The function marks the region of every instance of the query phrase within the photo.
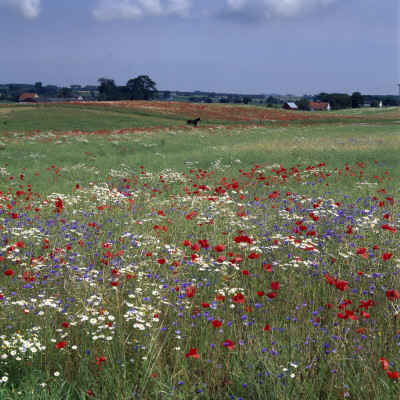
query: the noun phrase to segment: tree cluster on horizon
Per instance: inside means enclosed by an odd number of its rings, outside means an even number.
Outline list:
[[[125,86],[117,86],[114,80],[102,77],[98,79],[100,86],[98,87],[99,95],[99,100],[106,100],[110,101],[117,100],[152,100],[158,98],[158,91],[156,87],[156,83],[147,75],[141,75],[133,79],[128,80]]]

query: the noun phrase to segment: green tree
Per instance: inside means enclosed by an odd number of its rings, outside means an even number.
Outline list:
[[[377,100],[372,100],[370,104],[371,104],[371,108],[378,108],[379,106],[379,101]]]
[[[396,100],[394,96],[390,95],[386,95],[388,96],[384,96],[382,100],[383,101],[383,105],[388,106],[397,106],[398,104],[398,100]]]
[[[42,84],[42,82],[36,82],[34,86],[35,90],[35,91],[39,96],[44,94],[45,93],[45,89]]]
[[[360,92],[354,92],[351,96],[351,97],[352,108],[359,108],[363,106],[364,104],[364,99]]]
[[[297,105],[299,110],[306,111],[310,111],[310,101],[304,97],[296,102],[296,106]]]
[[[74,97],[74,93],[73,92],[70,88],[65,87],[61,87],[57,94],[58,99],[59,98],[70,98]]]
[[[243,102],[244,104],[248,104],[252,102],[254,100],[249,96],[244,96],[243,98]]]
[[[327,92],[323,92],[319,93],[316,97],[316,100],[322,102],[329,102],[330,94],[326,93]]]
[[[156,83],[146,75],[141,75],[136,78],[131,79],[127,82],[126,87],[129,94],[129,98],[133,100],[151,100],[158,97],[158,91],[156,87]]]
[[[352,103],[351,98],[348,94],[334,93],[333,94],[329,94],[329,96],[328,100],[330,104],[332,110],[336,110],[341,109],[350,108],[352,107]]]
[[[121,93],[116,85],[114,80],[112,79],[103,78],[99,78],[98,81],[100,84],[99,88],[98,86],[99,96],[100,100],[105,100],[112,101],[121,99]]]

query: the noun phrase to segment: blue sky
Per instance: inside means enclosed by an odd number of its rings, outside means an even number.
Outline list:
[[[72,84],[95,85],[100,77],[115,79],[116,84],[123,85],[130,79],[142,74],[150,76],[156,83],[159,90],[206,91],[241,93],[315,94],[323,91],[352,93],[357,90],[364,94],[397,94],[400,74],[399,0],[61,0],[0,0],[0,83],[32,83],[39,82],[67,87]]]

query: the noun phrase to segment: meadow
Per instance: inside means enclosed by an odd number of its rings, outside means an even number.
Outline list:
[[[400,393],[400,278],[400,210],[398,202],[400,187],[400,108],[337,111],[325,113],[292,112],[253,106],[133,101],[39,105],[0,105],[0,399],[341,399],[397,398]],[[187,118],[202,117],[197,128],[184,126]]]

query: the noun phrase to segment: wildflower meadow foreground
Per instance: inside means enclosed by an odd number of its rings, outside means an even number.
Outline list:
[[[19,162],[19,168],[9,166],[6,156],[9,146],[21,146],[39,132],[28,136],[13,136],[0,153],[0,290],[0,398],[5,399],[329,399],[396,399],[400,392],[400,279],[400,219],[398,179],[378,157],[372,161],[342,162],[340,167],[320,158],[275,163],[267,152],[264,161],[245,162],[237,156],[228,167],[215,159],[209,169],[200,167],[194,158],[185,160],[186,168],[172,166],[157,171],[126,157],[113,167],[103,171],[95,159],[101,153],[91,150],[93,135],[59,136]],[[50,165],[40,153],[63,146],[70,139],[86,146],[80,157],[86,160],[77,170],[68,160],[72,153]],[[197,128],[171,129],[166,134],[186,135],[199,134]],[[228,134],[252,135],[251,129],[219,128]],[[161,146],[152,149],[153,158],[163,151]],[[118,138],[121,147],[130,132]]]

